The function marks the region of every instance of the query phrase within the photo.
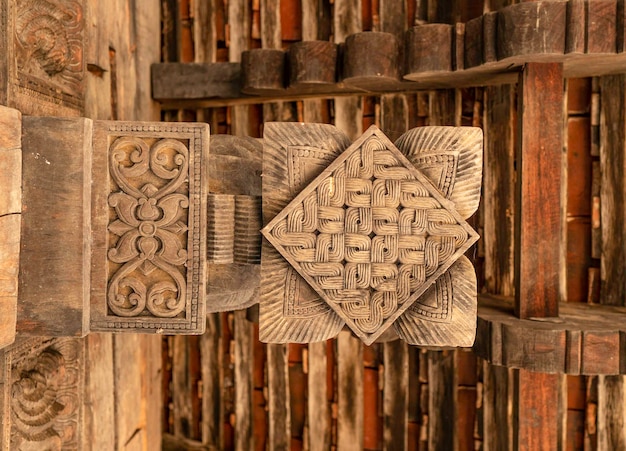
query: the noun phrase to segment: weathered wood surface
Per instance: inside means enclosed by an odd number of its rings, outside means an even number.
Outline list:
[[[596,306],[580,303],[561,303],[558,319],[532,320],[517,319],[513,314],[511,298],[481,296],[479,304],[476,342],[474,348],[475,353],[493,364],[539,372],[593,375],[598,374],[612,375],[625,373],[623,341],[624,327],[623,316],[626,312],[623,307]]]
[[[84,118],[68,119],[24,116],[23,121],[22,154],[23,168],[23,203],[20,271],[19,276],[17,329],[19,334],[46,336],[84,336],[89,330],[90,309],[89,304],[89,283],[91,259],[91,219],[92,121]]]
[[[626,164],[626,146],[623,142],[626,138],[625,115],[621,100],[625,98],[626,92],[624,86],[626,78],[620,75],[599,78],[599,86],[602,97],[600,112],[600,171],[602,175],[600,193],[602,243],[601,250],[601,302],[610,305],[624,305],[626,296],[626,280],[625,265],[622,263],[626,257],[626,244],[624,240],[624,221],[626,213],[626,182],[624,178],[624,164]],[[609,97],[615,100],[610,102]]]
[[[53,2],[31,0],[18,3],[4,0],[0,3],[0,14],[3,22],[0,27],[0,96],[0,104],[16,108],[25,114],[38,115],[76,116],[82,115],[85,105],[86,62],[84,58],[84,48],[88,32],[85,22],[85,1],[60,0]],[[40,44],[45,38],[45,46]]]
[[[240,76],[236,76],[236,68],[232,65],[232,74],[218,84],[206,82],[223,75],[226,66],[222,63],[207,65],[171,65],[154,68],[153,96],[168,105],[212,105],[262,102],[274,98],[295,99],[310,96],[349,95],[364,90],[381,93],[393,91],[413,92],[417,90],[447,87],[476,86],[515,81],[517,71],[527,62],[563,62],[565,77],[579,77],[623,72],[626,68],[626,55],[622,51],[625,32],[622,4],[613,0],[599,1],[572,0],[568,2],[560,1],[521,2],[483,15],[458,26],[439,23],[423,24],[404,32],[382,28],[373,33],[361,33],[361,27],[344,28],[347,32],[336,30],[335,41],[344,47],[339,65],[344,69],[336,74],[332,63],[335,53],[329,43],[309,41],[295,44],[294,50],[282,51],[278,45],[246,52]],[[315,74],[308,80],[300,78],[304,74]],[[397,41],[381,31],[396,34]],[[388,13],[386,17],[398,17],[402,15]],[[256,99],[243,93],[259,95]],[[286,66],[292,67],[290,76]]]
[[[562,66],[558,63],[528,63],[520,75],[518,101],[518,127],[516,149],[517,172],[516,183],[515,264],[516,313],[521,319],[558,316],[561,227],[561,179],[563,150],[563,79]]]
[[[22,201],[22,153],[21,149],[22,127],[21,113],[17,110],[0,106],[0,129],[4,131],[0,136],[0,177],[0,188],[4,194],[0,199],[0,316],[3,320],[0,324],[0,349],[14,342],[16,332],[18,289],[18,275],[20,252],[20,236]]]
[[[85,353],[83,340],[72,338],[20,338],[3,352],[1,357],[0,401],[3,401],[2,411],[3,419],[0,430],[0,446],[4,449],[86,449],[89,445],[89,439],[83,428],[83,414],[84,410],[83,397],[85,386]]]
[[[562,413],[562,396],[561,385],[563,376],[558,374],[535,373],[524,369],[514,370],[515,391],[513,402],[514,432],[513,445],[514,449],[525,450],[550,449],[559,449],[562,445],[562,424],[560,420]]]

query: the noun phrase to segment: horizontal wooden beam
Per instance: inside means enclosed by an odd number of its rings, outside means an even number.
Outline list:
[[[474,345],[474,353],[495,365],[546,373],[563,373],[575,375],[607,375],[626,374],[626,308],[578,303],[561,303],[559,309],[559,318],[553,318],[526,320],[515,317],[513,313],[513,298],[484,295],[479,297],[476,341]]]
[[[626,55],[624,51],[625,21],[616,19],[619,14],[624,15],[623,6],[615,0],[598,2],[559,2],[543,1],[518,3],[457,25],[427,24],[409,29],[401,40],[389,33],[365,32],[349,35],[340,45],[324,41],[305,41],[294,44],[285,51],[273,49],[256,49],[244,52],[241,63],[164,63],[152,65],[153,98],[161,102],[163,108],[203,107],[267,102],[278,99],[289,100],[364,94],[376,94],[514,83],[521,67],[528,62],[563,62],[564,77],[586,77],[626,72]]]

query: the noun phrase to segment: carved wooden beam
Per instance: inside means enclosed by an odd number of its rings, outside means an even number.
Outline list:
[[[560,303],[558,318],[519,319],[513,313],[513,299],[486,295],[479,298],[477,330],[474,352],[492,364],[544,373],[563,373],[575,375],[616,374],[626,374],[625,348],[626,344],[626,324],[624,320],[626,308],[578,303]]]
[[[624,3],[616,0],[591,1],[571,0],[524,2],[512,5],[460,24],[426,24],[411,28],[399,39],[392,34],[380,32],[364,32],[351,35],[339,46],[329,42],[309,41],[296,43],[285,51],[273,49],[256,49],[243,53],[239,73],[235,63],[190,64],[174,63],[152,65],[153,97],[169,108],[181,108],[185,105],[202,106],[260,102],[278,98],[291,99],[372,93],[407,92],[438,88],[488,85],[502,83],[514,83],[521,67],[528,62],[562,62],[564,77],[584,77],[625,72],[626,68]]]

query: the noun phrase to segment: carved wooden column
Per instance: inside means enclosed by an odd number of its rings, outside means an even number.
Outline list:
[[[479,237],[465,221],[478,207],[482,162],[482,133],[473,128],[433,127],[411,130],[399,138],[395,145],[374,126],[350,146],[346,136],[331,126],[312,124],[266,123],[264,139],[263,213],[267,224],[263,232],[268,241],[264,243],[261,270],[260,339],[269,342],[312,342],[333,338],[346,324],[365,344],[371,344],[390,328],[401,338],[412,344],[443,346],[470,346],[474,341],[476,298],[475,275],[471,263],[462,255]]]

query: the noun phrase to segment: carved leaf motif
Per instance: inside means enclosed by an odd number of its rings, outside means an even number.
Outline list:
[[[330,125],[290,123],[270,123],[265,123],[264,134],[263,182],[263,209],[264,219],[267,223],[286,206],[293,197],[293,191],[302,188],[323,170],[325,165],[337,157],[350,143],[346,135]],[[262,248],[262,265],[260,311],[260,337],[262,341],[277,342],[297,342],[302,343],[326,340],[337,335],[344,325],[343,319],[338,315],[318,296],[307,296],[305,302],[300,302],[300,287],[307,284],[300,275],[294,273],[290,266],[270,244],[264,242]],[[298,311],[299,315],[284,316],[285,309],[293,312]]]
[[[457,346],[472,346],[475,337],[477,308],[476,297],[476,275],[471,262],[463,255],[424,295],[398,318],[394,326],[400,338],[413,345],[448,346],[453,342]]]
[[[423,172],[442,193],[455,204],[455,208],[464,219],[468,218],[477,210],[480,199],[480,194],[482,178],[482,163],[483,135],[481,129],[473,127],[421,127],[412,129],[400,137],[395,143],[398,148],[416,168]]]

